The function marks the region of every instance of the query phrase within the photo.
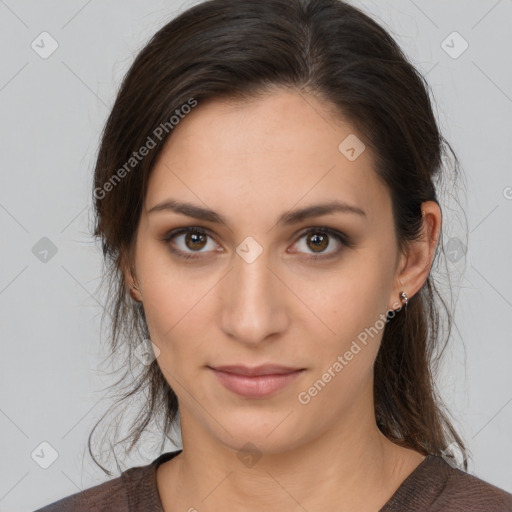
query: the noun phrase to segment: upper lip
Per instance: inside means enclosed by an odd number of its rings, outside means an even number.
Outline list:
[[[241,365],[229,365],[210,367],[215,370],[238,375],[255,376],[265,375],[286,374],[295,372],[304,369],[302,368],[295,368],[271,364],[266,364],[262,365],[252,367]]]

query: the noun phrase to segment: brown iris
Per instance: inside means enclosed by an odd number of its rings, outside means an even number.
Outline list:
[[[196,232],[191,233],[187,233],[185,238],[185,242],[188,248],[192,250],[197,250],[201,249],[206,245],[207,241],[207,235]],[[188,244],[191,242],[191,245]]]
[[[320,251],[325,250],[328,245],[328,237],[326,234],[322,234],[314,233],[307,236],[308,243],[307,241],[308,245],[311,249],[318,249],[320,250],[316,252],[322,252]],[[313,245],[311,247],[309,241],[310,240],[312,240]]]

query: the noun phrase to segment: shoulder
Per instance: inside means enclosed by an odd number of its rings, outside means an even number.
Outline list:
[[[143,510],[157,510],[155,500],[153,481],[156,460],[147,465],[134,467],[126,470],[119,476],[103,483],[63,498],[33,512],[128,512],[138,510],[141,505]]]
[[[36,512],[67,512],[74,511],[79,512],[92,511],[96,512],[104,511],[121,512],[130,511],[125,480],[122,475],[118,477],[75,494],[68,496],[35,511]]]
[[[382,512],[396,512],[410,510],[436,512],[446,511],[455,512],[512,512],[512,494],[460,469],[453,467],[440,456],[429,455],[404,482],[382,510]]]
[[[436,457],[438,468],[442,468],[442,472],[445,476],[445,487],[439,497],[437,507],[443,511],[448,504],[454,512],[459,511],[506,512],[512,512],[512,495],[504,490],[493,485],[488,482],[473,475],[452,467],[440,457]]]

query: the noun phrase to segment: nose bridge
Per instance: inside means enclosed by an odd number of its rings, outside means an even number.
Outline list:
[[[279,281],[270,269],[269,264],[268,254],[254,239],[246,240],[237,247],[237,253],[234,257],[234,267],[225,285],[229,288],[223,290],[227,298],[224,302],[224,309],[222,313],[222,327],[226,333],[245,343],[256,343],[279,331],[285,327],[286,317],[279,288]]]

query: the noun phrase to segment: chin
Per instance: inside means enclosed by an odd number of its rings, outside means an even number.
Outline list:
[[[278,413],[268,414],[258,410],[253,414],[245,414],[241,417],[234,414],[226,421],[226,415],[220,423],[227,426],[227,432],[215,424],[215,432],[220,442],[237,453],[244,450],[270,454],[279,454],[293,449],[301,443],[302,436],[298,426],[292,419],[293,413],[286,417],[293,410],[289,408]]]

